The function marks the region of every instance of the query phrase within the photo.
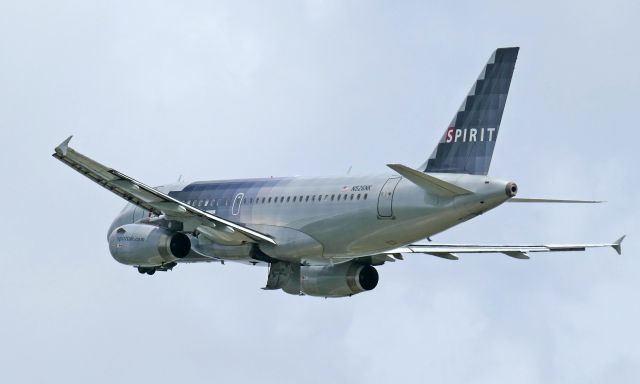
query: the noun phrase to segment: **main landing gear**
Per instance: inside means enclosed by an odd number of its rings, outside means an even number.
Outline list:
[[[139,267],[137,269],[140,274],[144,274],[153,275],[156,271],[156,269],[155,268]]]
[[[143,267],[141,266],[137,267],[138,272],[141,274],[153,275],[156,271],[168,271],[173,269],[177,264],[178,263],[172,262],[168,263],[167,263],[160,266],[152,267]]]

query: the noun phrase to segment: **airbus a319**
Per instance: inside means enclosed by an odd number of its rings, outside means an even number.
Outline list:
[[[537,199],[519,199],[517,184],[487,176],[503,113],[519,48],[498,48],[491,56],[431,155],[423,164],[415,168],[399,164],[387,165],[393,172],[381,175],[306,178],[302,177],[262,178],[181,183],[152,187],[87,157],[69,147],[70,137],[56,148],[53,156],[128,202],[107,231],[110,254],[120,263],[135,267],[142,274],[152,275],[157,271],[168,271],[182,263],[234,261],[268,266],[266,290],[282,290],[289,294],[325,297],[345,297],[374,289],[380,280],[376,267],[404,258],[402,254],[417,253],[453,260],[466,253],[499,253],[513,258],[526,259],[538,252],[582,251],[591,247],[612,247],[620,254],[622,238],[610,244],[521,245],[436,244],[425,239],[476,217],[506,202],[591,203],[595,201]]]

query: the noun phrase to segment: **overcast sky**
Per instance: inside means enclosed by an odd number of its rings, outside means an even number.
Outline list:
[[[638,239],[638,112],[640,105],[640,8],[638,1],[574,2],[540,1],[178,1],[0,0],[0,106],[3,264],[0,268],[0,382],[137,383],[215,382],[308,383],[346,382],[521,383],[637,383],[640,379],[640,265]],[[609,249],[567,254],[540,254],[525,262],[498,255],[469,255],[456,262],[419,254],[380,268],[380,283],[374,291],[345,299],[328,300],[263,291],[267,269],[233,264],[185,265],[149,278],[112,260],[107,248],[107,228],[124,202],[50,157],[54,147],[72,133],[74,148],[147,183],[162,184],[182,176],[188,180],[326,174],[387,172],[385,163],[421,164],[428,156],[493,49],[500,46],[521,46],[490,174],[519,182],[520,196],[601,199],[609,202],[600,206],[507,205],[433,238],[450,242],[609,242],[628,232],[623,257]]]

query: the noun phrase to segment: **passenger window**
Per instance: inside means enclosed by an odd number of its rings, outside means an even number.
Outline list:
[[[328,198],[329,196],[327,193],[324,198],[325,202]]]
[[[287,196],[286,202],[289,203],[290,201],[290,196]]]
[[[357,194],[357,200],[360,200],[361,196],[361,194]]]
[[[305,199],[306,202],[310,201],[309,200],[309,196],[307,195]]]
[[[262,204],[266,203],[265,202],[265,197],[263,197],[261,201]]]
[[[284,197],[282,197],[284,196],[280,197],[280,202],[281,204],[284,200]]]
[[[355,199],[354,198],[354,194],[351,194],[350,199],[351,200]]]
[[[312,198],[312,202],[315,202],[315,195],[313,195]]]
[[[296,202],[296,197],[298,196],[294,196],[293,198],[293,202]]]
[[[319,195],[318,198],[319,203],[320,202],[322,198],[322,195]]]
[[[299,202],[302,202],[303,200],[303,196],[300,196],[299,198]]]
[[[268,199],[268,203],[271,203],[272,198],[270,196]]]
[[[335,195],[336,194],[332,194],[331,197],[331,201],[334,201]]]
[[[368,195],[366,192],[363,197],[364,200],[366,200]]]
[[[341,197],[340,193],[339,195],[338,193],[337,200],[340,201]]]

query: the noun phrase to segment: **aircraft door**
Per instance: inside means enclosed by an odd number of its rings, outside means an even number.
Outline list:
[[[393,218],[393,209],[392,205],[394,192],[398,183],[401,179],[401,177],[394,177],[388,179],[385,183],[380,192],[378,200],[378,219],[386,219]]]
[[[235,197],[233,202],[232,211],[232,216],[233,214],[235,216],[239,214],[240,210],[244,197],[244,193],[237,193]]]

